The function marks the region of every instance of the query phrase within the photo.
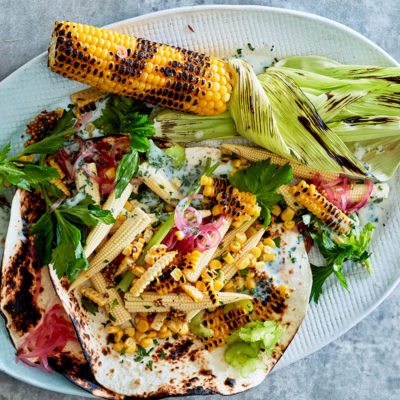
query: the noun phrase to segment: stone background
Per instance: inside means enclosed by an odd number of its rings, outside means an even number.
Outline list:
[[[0,80],[31,59],[47,49],[49,37],[53,22],[58,19],[82,21],[88,24],[99,26],[142,14],[164,9],[191,5],[212,4],[252,4],[288,8],[315,13],[347,25],[363,34],[387,51],[396,59],[400,61],[400,0],[303,0],[231,1],[143,0],[105,0],[101,1],[57,0],[0,0]],[[234,399],[305,400],[347,400],[358,399],[363,400],[400,399],[400,288],[398,288],[379,307],[360,323],[344,335],[318,352],[282,370],[272,373],[262,385],[244,394],[235,395]],[[0,373],[0,400],[44,399],[74,400],[79,398],[71,396],[64,396],[32,387]],[[202,399],[223,400],[222,396],[208,396]]]

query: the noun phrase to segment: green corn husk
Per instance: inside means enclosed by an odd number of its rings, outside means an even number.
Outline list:
[[[180,142],[187,142],[217,139],[221,140],[238,138],[239,136],[236,131],[234,123],[227,111],[217,116],[205,117],[178,111],[168,110],[163,110],[156,115],[154,120],[156,131],[156,137],[160,139],[170,140]]]
[[[242,60],[234,59],[229,61],[234,78],[234,87],[230,103],[230,113],[235,122],[236,128],[241,135],[267,149],[288,159],[308,165],[321,170],[336,172],[358,177],[366,175],[365,168],[354,156],[337,135],[332,132],[321,119],[313,105],[292,79],[278,71],[269,71],[256,77],[251,67]]]

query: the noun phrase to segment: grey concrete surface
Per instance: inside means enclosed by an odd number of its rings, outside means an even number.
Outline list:
[[[99,26],[149,12],[175,7],[204,4],[254,4],[288,8],[315,13],[343,23],[360,32],[382,47],[400,61],[400,0],[304,0],[230,1],[144,0],[140,1],[132,0],[87,1],[71,0],[22,0],[18,1],[0,0],[0,81],[33,57],[47,49],[49,35],[53,22],[58,19],[77,20]],[[282,370],[273,373],[260,387],[233,397],[237,399],[321,400],[367,400],[400,399],[400,288],[398,288],[379,307],[360,323],[343,336],[316,353]],[[44,399],[73,400],[77,397],[61,395],[34,388],[0,373],[0,400]],[[206,398],[215,400],[223,397],[215,396]]]

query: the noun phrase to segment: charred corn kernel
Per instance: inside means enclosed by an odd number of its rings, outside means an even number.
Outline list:
[[[263,241],[263,244],[266,246],[270,246],[268,247],[274,248],[276,247],[275,242],[274,243],[273,239],[269,238],[265,238]]]
[[[83,114],[87,112],[94,111],[96,107],[95,106],[95,102],[101,99],[105,92],[95,88],[89,88],[73,93],[70,97],[72,102],[76,105],[76,109],[75,114],[76,118],[81,119]]]
[[[256,247],[250,250],[250,251],[253,256],[257,259],[259,256],[260,258],[261,252],[261,251],[259,247]]]
[[[132,253],[132,249],[133,245],[131,244],[129,244],[122,252],[122,254],[126,256],[130,256]]]
[[[238,270],[242,270],[248,267],[250,263],[251,257],[247,254],[242,257],[236,262],[236,266]]]
[[[49,181],[54,185],[62,192],[68,197],[72,196],[66,184],[59,178]]]
[[[137,345],[133,337],[128,337],[124,342],[123,347],[124,345],[125,353],[127,354],[131,354],[135,352],[137,347]]]
[[[185,284],[181,285],[182,289],[196,302],[198,302],[202,300],[203,298],[203,293],[195,287],[189,284]]]
[[[132,250],[131,257],[134,262],[137,261],[141,254],[145,244],[145,241],[143,237],[135,241],[132,245]]]
[[[140,346],[144,348],[146,348],[150,347],[153,343],[152,339],[150,338],[143,338],[140,342]]]
[[[233,168],[239,168],[241,165],[241,161],[240,159],[237,159],[233,160],[231,164]]]
[[[51,157],[48,161],[49,166],[56,169],[58,172],[60,176],[60,179],[63,179],[65,176],[65,174],[58,163],[52,158]],[[26,160],[21,159],[24,157],[20,157],[19,160],[24,161],[29,161],[28,159]],[[31,157],[29,156],[24,156],[27,157]]]
[[[262,258],[263,258],[264,261],[275,261],[276,257],[275,253],[264,253]]]
[[[136,331],[135,336],[135,338],[136,342],[140,343],[145,337],[146,339],[146,334],[143,332]]]
[[[148,332],[147,335],[148,338],[152,339],[156,337],[157,337],[157,332],[158,331],[152,330]]]
[[[240,245],[241,243],[241,245],[245,243],[247,239],[246,233],[244,232],[239,232],[235,234],[235,239]]]
[[[163,244],[159,244],[151,247],[147,253],[145,258],[145,262],[150,265],[152,265],[167,252],[167,246]]]
[[[180,241],[183,240],[185,236],[184,232],[180,231],[176,231],[175,234],[175,236],[179,242]]]
[[[222,264],[219,260],[213,259],[215,260],[210,261],[209,266],[210,268],[215,270],[220,269],[222,268]]]
[[[234,261],[234,259],[232,255],[230,255],[232,254],[228,252],[224,257],[223,255],[223,260],[228,264],[232,264]]]
[[[256,262],[254,267],[257,269],[263,269],[265,266],[265,262],[263,261],[260,261]]]
[[[136,331],[134,327],[129,327],[124,329],[124,335],[126,335],[132,338],[136,335],[135,334]]]
[[[136,328],[138,332],[142,332],[143,333],[148,331],[150,327],[148,322],[146,321],[148,320],[140,319],[136,325]]]
[[[171,273],[171,275],[175,281],[179,281],[183,276],[183,274],[180,268],[174,268]]]
[[[239,252],[241,248],[241,244],[238,241],[234,240],[230,245],[230,250],[235,253]]]
[[[122,342],[117,342],[119,343],[115,343],[113,347],[113,348],[116,352],[121,353],[124,347],[124,346]]]
[[[216,205],[212,208],[212,214],[213,216],[217,216],[221,214],[222,213],[220,209],[220,207],[218,204]]]
[[[284,224],[285,228],[289,230],[292,230],[295,226],[295,221],[285,221]]]
[[[172,334],[172,332],[168,329],[164,330],[166,331],[162,331],[160,330],[159,334],[158,332],[158,337],[161,339],[167,338],[171,336]]]
[[[185,335],[189,333],[189,327],[187,323],[183,323],[180,327],[179,331],[179,335]]]
[[[295,215],[295,214],[294,210],[289,207],[282,211],[281,215],[281,219],[285,222],[290,221],[292,221]]]
[[[229,182],[227,178],[215,178],[204,176],[202,176],[201,180],[201,184],[205,186],[203,191],[203,195],[207,197],[215,197],[228,186]]]
[[[125,214],[121,212],[117,217],[116,220],[119,222],[124,222],[128,219],[127,218]]]
[[[114,339],[116,343],[120,342],[124,334],[124,332],[120,329],[119,331],[114,334]]]
[[[100,293],[92,287],[85,286],[81,288],[81,292],[83,296],[87,298],[99,306],[103,306],[107,303],[107,299]]]
[[[223,285],[223,280],[219,279],[215,279],[217,280],[214,280],[214,287],[215,291],[219,291],[223,288],[224,284]]]
[[[346,215],[333,204],[328,201],[322,194],[317,191],[315,185],[309,185],[303,179],[299,184],[291,188],[291,193],[296,199],[296,201],[302,205],[328,226],[337,232],[347,234],[351,232],[353,220]]]
[[[281,207],[279,205],[275,204],[272,209],[271,212],[274,216],[278,217],[281,213]]]
[[[49,66],[51,70],[66,77],[103,90],[157,105],[182,111],[190,112],[200,115],[218,115],[226,110],[232,88],[232,79],[227,62],[217,58],[179,48],[153,42],[104,29],[71,22],[62,21],[55,23],[49,50]],[[188,74],[189,83],[179,85],[182,79],[186,79]],[[70,64],[74,64],[74,68],[69,68]],[[156,97],[153,93],[160,93]]]
[[[106,333],[111,334],[115,334],[119,332],[120,330],[121,329],[117,326],[108,325],[105,329]]]
[[[147,270],[143,267],[139,266],[135,266],[132,270],[133,274],[138,277],[142,276],[146,271]]]
[[[206,292],[206,288],[204,284],[205,283],[201,281],[197,281],[195,284],[195,287],[201,292]]]
[[[186,275],[186,272],[191,271],[195,269],[201,257],[201,253],[199,251],[195,250],[196,251],[186,253],[183,257],[181,267],[184,271]]]

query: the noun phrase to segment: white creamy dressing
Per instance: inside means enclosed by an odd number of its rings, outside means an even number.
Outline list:
[[[253,50],[248,46],[242,48],[240,56],[238,54],[234,55],[239,58],[243,59],[249,63],[253,67],[255,74],[259,74],[263,72],[265,67],[267,67],[271,64],[273,60],[272,49],[269,45],[265,45],[261,47]]]
[[[369,222],[376,226],[384,223],[388,214],[388,211],[384,205],[384,201],[382,202],[374,202],[368,203],[361,209],[357,213],[360,221],[360,225],[363,226]]]

